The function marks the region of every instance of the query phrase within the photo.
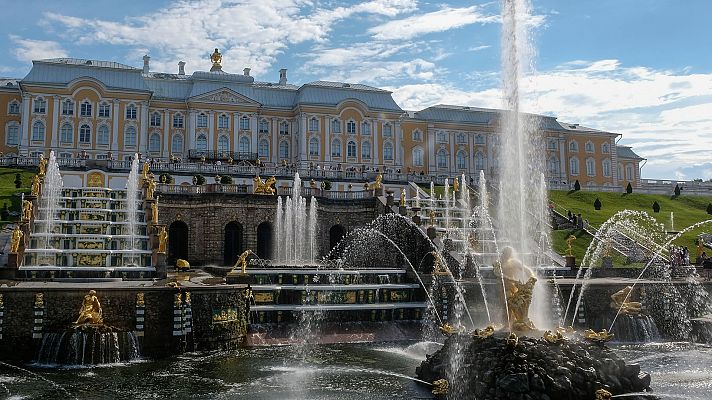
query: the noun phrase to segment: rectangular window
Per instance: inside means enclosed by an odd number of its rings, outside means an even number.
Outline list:
[[[91,104],[87,102],[83,102],[80,106],[80,115],[83,117],[87,117],[92,116],[92,106]]]
[[[392,128],[390,124],[385,124],[383,127],[383,137],[391,137],[392,135]]]
[[[156,112],[156,113],[151,114],[150,122],[150,126],[155,127],[160,127],[161,125],[161,114]]]
[[[73,115],[73,111],[74,103],[68,100],[62,103],[62,112],[61,110],[62,115],[70,116]]]
[[[265,120],[261,120],[259,123],[258,128],[258,132],[261,133],[265,134],[269,132],[269,123]]]
[[[109,118],[110,116],[110,105],[105,103],[101,103],[99,107],[99,111],[98,116],[101,118]]]
[[[243,130],[249,130],[250,128],[250,122],[249,118],[245,117],[242,117],[240,120],[240,129]]]
[[[310,121],[309,131],[314,132],[318,131],[319,123],[318,119],[314,118],[313,117]]]
[[[128,119],[136,119],[137,117],[137,109],[135,106],[131,105],[126,108],[126,114],[125,118]]]
[[[9,114],[14,115],[15,115],[20,113],[20,107],[19,103],[15,102],[11,102],[9,106]]]
[[[182,114],[177,114],[173,116],[173,128],[183,128],[184,126],[184,119]]]
[[[35,99],[34,103],[34,107],[33,109],[34,113],[37,113],[42,114],[46,113],[46,102],[45,100],[40,98],[41,99]]]
[[[197,127],[202,128],[207,128],[208,124],[208,119],[206,114],[199,114],[197,117]]]
[[[218,118],[218,129],[229,129],[229,117],[225,115],[220,115]]]

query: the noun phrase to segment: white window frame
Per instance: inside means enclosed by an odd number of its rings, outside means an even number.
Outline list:
[[[64,116],[73,116],[74,114],[74,109],[75,103],[70,99],[65,99],[61,104],[61,115]]]
[[[109,145],[110,137],[110,132],[109,127],[105,124],[101,124],[97,129],[96,141],[97,145]],[[105,137],[106,140],[104,140],[104,135]]]
[[[331,156],[341,158],[342,152],[342,148],[341,141],[338,139],[334,139],[331,144]],[[335,152],[334,150],[339,150]]]
[[[316,117],[312,117],[310,120],[309,129],[310,132],[317,132],[319,127],[319,121]]]
[[[346,157],[349,158],[356,158],[357,156],[357,148],[356,143],[354,140],[350,140],[347,142],[346,151]]]
[[[31,141],[35,142],[36,141],[44,141],[45,139],[46,131],[46,127],[43,121],[36,121],[32,123],[32,128]]]
[[[87,124],[82,124],[79,128],[79,133],[78,142],[81,144],[91,144],[91,126]]]
[[[309,155],[312,156],[319,156],[320,145],[319,140],[317,137],[312,137],[309,142]]]
[[[158,132],[154,132],[150,134],[149,138],[148,151],[151,153],[156,153],[160,152],[161,148],[161,136]]]
[[[364,159],[370,160],[371,158],[371,143],[368,141],[363,141],[361,144],[361,158]]]
[[[174,153],[183,153],[184,149],[184,142],[183,135],[181,134],[174,134],[172,138],[171,145],[171,152]]]
[[[218,139],[218,152],[222,154],[226,154],[229,153],[230,149],[230,143],[229,139],[227,135],[220,135]]]
[[[9,122],[6,126],[6,130],[5,141],[6,145],[13,147],[20,145],[20,124],[14,122]],[[14,141],[13,139],[14,136]]]
[[[289,143],[287,140],[283,140],[281,141],[280,141],[278,150],[280,159],[289,159]]]
[[[46,114],[47,106],[47,101],[42,97],[38,97],[34,99],[33,104],[33,113],[38,114]]]
[[[138,110],[136,106],[134,104],[130,104],[126,106],[125,113],[125,119],[132,120],[136,120],[137,118],[137,114]]]
[[[87,100],[86,100],[80,103],[80,116],[83,117],[91,117],[93,114],[93,104]]]
[[[384,160],[388,161],[392,161],[393,159],[393,144],[390,142],[385,142],[383,148]]]
[[[155,111],[151,113],[150,120],[150,124],[148,124],[152,127],[161,127],[162,125],[162,116],[160,112],[156,111]]]
[[[183,114],[179,112],[179,113],[174,114],[172,118],[172,127],[175,128],[184,128],[184,118]]]
[[[72,144],[74,138],[72,125],[69,123],[63,123],[60,128],[60,144]]]
[[[199,128],[207,128],[208,126],[208,118],[207,114],[203,113],[199,113],[196,118],[196,127]]]
[[[129,126],[125,128],[124,135],[124,145],[129,147],[133,147],[137,146],[138,141],[137,132],[136,128],[133,126]]]
[[[218,117],[218,129],[229,129],[230,127],[230,119],[228,115],[224,114],[220,114]]]
[[[98,117],[101,118],[110,118],[111,116],[111,106],[106,102],[100,102],[98,112]]]

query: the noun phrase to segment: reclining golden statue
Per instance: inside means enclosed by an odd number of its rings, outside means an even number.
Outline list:
[[[614,338],[614,334],[610,333],[605,329],[601,330],[600,332],[596,332],[591,329],[586,329],[583,333],[585,339],[594,342],[599,343],[603,343],[610,340]]]
[[[610,307],[617,312],[620,310],[620,313],[627,315],[639,315],[642,311],[642,304],[639,302],[629,301],[628,299],[633,288],[632,286],[628,286],[623,289],[611,295],[611,300]]]
[[[99,325],[103,324],[102,309],[98,298],[94,290],[90,290],[88,294],[84,298],[80,311],[78,319],[73,323],[76,325],[90,324],[91,325]]]
[[[256,194],[275,195],[275,189],[271,186],[276,182],[276,178],[273,176],[264,181],[258,176],[253,177],[254,185],[253,193]]]

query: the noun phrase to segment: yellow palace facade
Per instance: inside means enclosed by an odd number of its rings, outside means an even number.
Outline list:
[[[497,175],[500,110],[458,106],[438,105],[414,112],[401,109],[388,91],[360,84],[318,81],[297,86],[287,83],[287,70],[280,70],[278,82],[257,82],[247,68],[239,75],[224,72],[217,58],[209,70],[185,74],[183,62],[178,63],[178,73],[158,73],[150,70],[150,58],[145,56],[143,69],[113,62],[65,58],[34,61],[31,71],[22,79],[0,79],[0,150],[5,155],[36,156],[54,150],[59,158],[71,158],[127,160],[136,153],[153,160],[161,160],[284,165],[333,170],[355,169],[435,177],[467,175],[476,178],[482,169],[489,178]],[[538,116],[543,145],[546,149],[546,172],[550,184],[567,186],[578,180],[582,186],[640,186],[640,158],[629,147],[617,146],[618,134],[558,122],[555,117]]]

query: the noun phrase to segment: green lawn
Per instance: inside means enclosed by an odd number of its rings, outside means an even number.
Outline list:
[[[31,186],[31,180],[35,173],[34,171],[12,168],[4,168],[0,167],[0,208],[2,208],[6,203],[9,210],[19,212],[21,208],[20,196],[15,195],[22,192],[29,193]],[[20,189],[16,188],[14,181],[17,173],[21,173],[22,184]],[[0,221],[1,225],[9,221]]]
[[[707,204],[712,203],[712,197],[704,196],[688,196],[684,195],[674,198],[669,196],[633,193],[629,194],[602,192],[592,192],[582,191],[572,192],[555,190],[549,192],[549,199],[554,202],[558,211],[565,215],[569,209],[574,214],[581,213],[583,218],[587,219],[591,225],[598,227],[605,221],[617,212],[625,209],[642,211],[646,211],[651,215],[668,230],[670,230],[670,213],[673,212],[674,218],[674,229],[678,231],[698,222],[712,219],[712,215],[706,213]],[[698,234],[712,231],[712,223],[687,232],[674,243],[681,246],[687,246],[692,250]],[[600,199],[602,206],[601,210],[596,211],[593,206],[596,198]],[[656,200],[660,206],[660,213],[654,213],[651,207]]]

